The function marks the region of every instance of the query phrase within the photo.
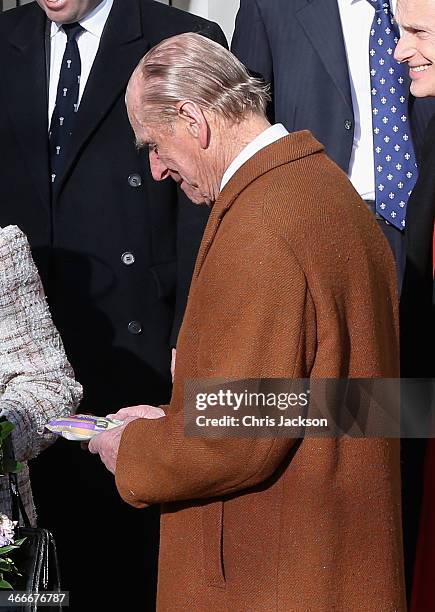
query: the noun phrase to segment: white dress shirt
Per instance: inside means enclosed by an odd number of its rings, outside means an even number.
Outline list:
[[[289,134],[285,127],[281,124],[275,124],[264,131],[245,147],[233,161],[227,169],[222,179],[220,190],[221,191],[237,171],[251,158],[262,149],[266,147]]]
[[[80,103],[90,72],[98,50],[103,30],[113,4],[113,0],[103,0],[100,4],[83,19],[78,22],[86,30],[78,35],[77,40],[81,61],[81,73],[78,103]],[[52,114],[55,106],[58,85],[62,61],[67,41],[67,37],[62,28],[62,24],[52,22],[51,27],[51,43],[49,89],[48,120],[50,126]]]
[[[348,175],[355,188],[364,200],[375,200],[375,187],[371,93],[369,54],[369,47],[370,31],[376,9],[366,0],[337,0],[340,14],[349,70],[351,90],[355,124],[353,148]],[[392,11],[396,10],[396,0],[390,0]]]

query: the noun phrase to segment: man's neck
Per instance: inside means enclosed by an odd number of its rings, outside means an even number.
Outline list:
[[[272,126],[264,116],[253,115],[249,118],[233,126],[227,133],[226,137],[227,143],[227,147],[225,151],[225,165],[224,172],[245,148],[267,129]]]

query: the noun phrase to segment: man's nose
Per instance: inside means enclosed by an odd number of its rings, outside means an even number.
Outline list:
[[[166,179],[169,175],[168,169],[166,165],[162,163],[158,156],[157,152],[151,151],[149,153],[149,157],[151,172],[154,180],[159,181]]]
[[[415,54],[415,49],[410,45],[407,34],[405,32],[399,40],[397,44],[394,52],[394,56],[397,61],[402,62],[407,60]]]

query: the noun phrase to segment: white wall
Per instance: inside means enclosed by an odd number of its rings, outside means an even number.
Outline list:
[[[209,17],[212,21],[216,21],[223,29],[227,37],[228,42],[230,43],[233,35],[236,15],[240,4],[240,0],[210,0],[209,3],[210,4]]]
[[[207,18],[218,23],[222,28],[226,36],[229,44],[233,35],[235,18],[240,4],[240,0],[172,0],[173,6]]]
[[[3,0],[2,5],[0,4],[2,6],[3,10],[7,10],[13,8],[15,8],[17,5],[17,0]],[[26,4],[32,1],[33,0],[21,0],[21,4]]]

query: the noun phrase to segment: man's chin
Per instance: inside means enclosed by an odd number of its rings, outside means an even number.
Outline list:
[[[189,199],[195,204],[201,205],[204,204],[210,205],[210,200],[204,196],[199,193],[196,188],[195,188],[183,181],[180,185],[182,190]]]
[[[419,80],[411,81],[410,91],[413,96],[417,98],[427,97],[431,97],[435,96],[435,83],[428,79],[423,79]]]

